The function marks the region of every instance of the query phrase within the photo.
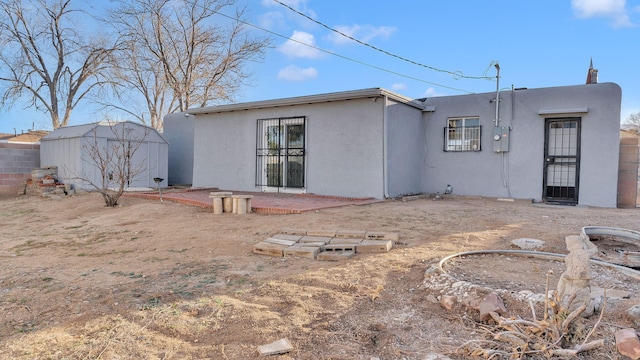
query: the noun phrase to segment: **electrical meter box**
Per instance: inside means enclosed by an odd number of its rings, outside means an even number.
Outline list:
[[[507,152],[509,149],[509,142],[510,126],[495,126],[493,133],[493,152]]]

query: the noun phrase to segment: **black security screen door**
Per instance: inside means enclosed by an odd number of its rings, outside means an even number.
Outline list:
[[[261,119],[257,120],[256,175],[256,186],[261,186],[273,188],[304,188],[305,184],[305,137],[306,117],[295,117],[293,118]]]
[[[579,174],[580,152],[580,118],[562,118],[560,119],[546,119],[545,136],[544,191],[544,197],[546,202],[574,205],[578,203]]]

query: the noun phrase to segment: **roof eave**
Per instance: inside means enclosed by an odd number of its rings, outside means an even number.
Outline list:
[[[329,93],[288,98],[231,104],[189,109],[185,112],[191,115],[218,113],[269,108],[290,106],[328,102],[341,101],[384,96],[418,109],[423,110],[423,105],[409,98],[386,90],[381,88],[369,88],[367,89]]]

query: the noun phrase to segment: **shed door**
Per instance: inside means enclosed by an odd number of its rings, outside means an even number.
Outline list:
[[[114,140],[108,140],[108,149],[112,150],[115,154],[112,161],[119,161],[123,165],[116,165],[119,166],[123,166],[123,169],[128,180],[125,184],[125,187],[135,188],[136,187],[149,187],[153,186],[149,178],[148,153],[149,155],[148,143],[143,142],[131,141],[125,142],[125,149],[121,149],[122,145],[120,141]]]
[[[573,205],[578,204],[579,184],[580,144],[580,118],[560,118],[556,119],[546,119],[545,124],[545,142],[544,189],[544,198],[546,202]]]

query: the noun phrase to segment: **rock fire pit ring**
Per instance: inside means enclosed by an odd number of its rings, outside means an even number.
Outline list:
[[[533,251],[523,250],[476,250],[474,251],[461,252],[450,255],[440,260],[438,264],[439,270],[443,273],[448,273],[445,270],[443,265],[450,260],[455,258],[467,256],[492,254],[497,255],[508,255],[526,257],[547,260],[563,261],[566,255],[553,253]],[[640,281],[640,271],[624,266],[597,259],[592,259],[589,261],[593,264],[605,267],[633,278]]]
[[[622,228],[595,226],[582,227],[582,233],[588,237],[598,247],[599,251],[595,257],[600,260],[619,265],[636,268],[640,268],[640,232]]]

